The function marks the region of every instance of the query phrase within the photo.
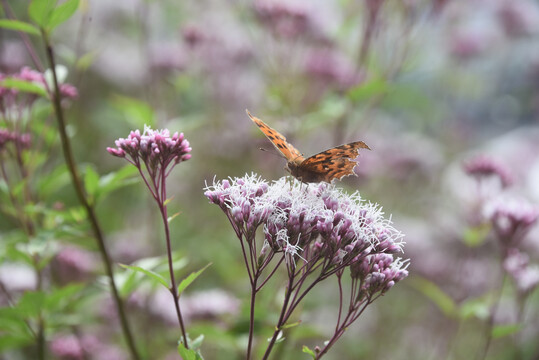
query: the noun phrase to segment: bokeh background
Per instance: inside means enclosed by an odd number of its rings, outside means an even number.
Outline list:
[[[66,81],[77,87],[80,96],[66,110],[77,161],[103,175],[126,165],[105,151],[115,140],[144,125],[183,132],[192,145],[192,159],[176,167],[169,179],[170,213],[180,212],[171,225],[174,250],[185,259],[182,276],[213,263],[183,296],[190,334],[206,333],[203,352],[207,359],[241,359],[246,343],[249,287],[238,241],[223,214],[204,197],[202,188],[216,180],[254,172],[271,181],[285,175],[283,158],[258,149],[273,147],[245,114],[245,108],[284,134],[306,156],[349,141],[364,140],[373,151],[362,151],[356,177],[348,177],[337,184],[351,192],[359,190],[365,199],[380,204],[406,237],[405,258],[411,258],[410,277],[375,302],[329,353],[327,359],[470,359],[480,354],[485,341],[486,298],[500,290],[500,247],[491,233],[478,226],[483,215],[477,204],[477,184],[463,169],[463,164],[481,154],[507,170],[513,186],[502,191],[532,204],[539,203],[539,3],[531,0],[393,0],[217,1],[85,0],[75,16],[53,33],[53,43],[60,63],[70,70]],[[100,285],[102,271],[94,243],[82,235],[60,240],[49,276],[60,282],[82,281],[91,295],[75,333],[59,327],[49,335],[53,358],[67,359],[65,348],[75,335],[103,353],[98,358],[125,358],[115,326],[112,303]],[[164,255],[165,245],[157,209],[140,180],[101,200],[97,208],[116,264]],[[128,312],[140,341],[153,352],[152,359],[174,359],[177,327],[171,298],[149,281],[138,279],[140,287],[130,296]],[[320,345],[331,334],[337,294],[329,283],[308,296],[300,315],[301,326],[291,329],[274,358],[285,359],[307,358],[300,347]],[[518,346],[524,359],[538,358],[538,295],[530,293],[520,330],[493,340],[488,359],[513,359]],[[23,44],[14,32],[0,31],[2,72],[11,73],[31,63]],[[32,273],[14,261],[2,263],[2,282],[14,292],[33,287]],[[271,330],[283,286],[276,282],[260,296],[260,327]],[[514,285],[507,279],[495,321],[500,324],[517,323]],[[536,226],[520,244],[533,265],[539,263],[539,231]],[[77,204],[68,177],[60,177],[55,205]],[[26,1],[11,2],[17,17],[26,20]],[[51,167],[62,162],[59,145],[50,151]],[[6,358],[20,358],[20,352],[7,352]],[[43,56],[43,46],[36,38],[35,47]],[[11,224],[1,221],[6,233]]]

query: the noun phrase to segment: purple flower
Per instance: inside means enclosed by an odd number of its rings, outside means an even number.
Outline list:
[[[359,84],[365,79],[365,75],[363,72],[356,70],[355,66],[347,59],[340,54],[331,49],[317,49],[319,50],[314,50],[309,53],[305,64],[305,70],[308,75],[319,79],[324,83],[334,84],[340,89],[346,89]]]
[[[271,32],[277,36],[287,38],[295,38],[306,33],[310,28],[311,24],[311,20],[307,13],[304,9],[298,7],[294,7],[290,4],[285,2],[279,3],[267,1],[257,1],[254,8],[256,16],[264,25],[268,27]]]
[[[21,150],[29,149],[31,145],[31,133],[23,133],[21,134],[17,132],[12,132],[6,129],[0,129],[0,152],[10,143],[14,144],[14,146]]]
[[[364,308],[408,275],[404,261],[393,257],[393,253],[402,252],[403,235],[392,227],[390,220],[384,218],[381,208],[376,204],[364,201],[358,192],[348,194],[330,184],[304,184],[296,179],[284,177],[270,184],[253,174],[213,183],[205,188],[205,195],[212,204],[218,205],[228,218],[241,244],[244,260],[251,283],[253,299],[262,286],[274,275],[281,264],[286,268],[288,279],[280,317],[266,351],[266,357],[282,333],[282,328],[301,301],[318,283],[335,275],[341,289],[342,274],[346,269],[350,269],[353,294],[348,298],[352,301],[347,308],[343,305],[342,291],[338,314],[346,314],[344,322],[338,321],[332,344],[343,334],[345,329],[360,316]],[[257,231],[260,227],[264,236],[257,240]],[[250,339],[254,331],[250,327]],[[258,279],[265,278],[260,285]]]
[[[536,288],[539,284],[539,266],[535,265],[529,265],[529,258],[527,254],[521,252],[515,248],[510,248],[503,264],[505,270],[513,279],[519,292],[524,295],[528,294]]]
[[[334,186],[323,183],[307,185],[295,180],[284,177],[270,185],[254,174],[215,183],[207,187],[205,194],[211,203],[218,205],[226,214],[240,239],[251,243],[255,242],[256,229],[262,227],[265,241],[259,245],[261,261],[280,253],[285,257],[286,263],[291,269],[296,268],[298,261],[311,265],[319,261],[328,261],[327,274],[362,260],[369,254],[402,252],[403,235],[393,228],[390,221],[383,217],[383,213],[378,205],[362,200],[358,192],[351,195],[345,193]]]
[[[82,281],[87,280],[92,273],[96,268],[96,261],[92,253],[77,247],[65,247],[57,254],[54,260],[53,265],[54,272],[58,279],[63,283]]]
[[[50,347],[51,352],[55,358],[63,360],[80,360],[84,359],[84,352],[80,342],[75,336],[69,335],[57,337],[51,342]]]
[[[498,12],[499,19],[507,35],[512,36],[518,36],[531,35],[537,33],[539,30],[539,8],[536,2],[527,0],[510,1],[504,1]]]
[[[506,166],[497,162],[493,159],[489,157],[485,156],[477,156],[463,165],[465,172],[469,175],[475,177],[479,181],[486,178],[494,177],[498,178],[503,188],[510,186],[514,181],[510,171]]]
[[[141,134],[139,130],[131,131],[127,139],[121,138],[115,141],[117,148],[107,147],[107,151],[114,156],[126,158],[127,161],[140,168],[143,163],[152,175],[159,169],[166,171],[166,176],[174,166],[191,158],[191,148],[188,141],[184,137],[183,133],[176,132],[171,137],[168,129],[160,130],[153,130],[149,127],[145,127],[145,131]]]
[[[506,196],[499,196],[485,204],[483,212],[486,219],[490,221],[496,234],[502,243],[507,246],[516,246],[536,223],[539,218],[539,207],[526,201],[527,200]]]

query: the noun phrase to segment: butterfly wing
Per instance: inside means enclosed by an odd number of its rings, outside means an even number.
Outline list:
[[[307,158],[299,166],[297,172],[302,181],[307,182],[319,182],[321,181],[330,182],[334,179],[341,179],[342,177],[355,174],[353,170],[357,163],[353,161],[358,155],[359,149],[371,149],[364,142],[359,141],[332,148]]]
[[[300,162],[304,159],[301,153],[297,149],[287,142],[285,137],[281,134],[275,130],[270,127],[261,120],[251,115],[248,109],[246,112],[251,119],[260,129],[264,134],[272,143],[275,147],[289,162],[291,161]]]

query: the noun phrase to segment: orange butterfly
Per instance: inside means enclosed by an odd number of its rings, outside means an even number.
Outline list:
[[[287,142],[285,137],[275,130],[271,128],[261,120],[253,116],[246,110],[247,114],[273,144],[280,153],[286,158],[287,162],[286,169],[295,177],[303,182],[307,183],[312,182],[316,183],[321,181],[330,182],[334,179],[340,179],[345,176],[351,175],[355,175],[353,170],[357,163],[353,161],[358,155],[358,149],[370,149],[364,142],[360,141],[350,143],[332,148],[307,158],[306,158],[293,146]]]

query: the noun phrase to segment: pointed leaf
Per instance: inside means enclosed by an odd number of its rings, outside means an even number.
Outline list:
[[[173,219],[179,215],[180,215],[181,212],[178,212],[176,213],[171,216],[167,218],[167,222],[170,223]]]
[[[191,274],[181,281],[178,287],[178,296],[180,296],[183,291],[206,269],[213,263],[210,263],[200,270]]]
[[[120,264],[121,267],[143,273],[144,274],[152,278],[160,283],[167,288],[169,287],[168,283],[166,279],[160,275],[150,270],[145,269],[138,266],[132,266],[128,265]]]
[[[281,329],[286,329],[290,328],[295,327],[301,324],[301,320],[290,324],[286,324],[281,327]]]
[[[517,324],[519,323],[515,324],[510,324],[496,325],[492,330],[492,335],[494,339],[499,338],[507,336],[512,335],[518,332],[523,328],[523,324]]]
[[[90,202],[94,202],[98,187],[99,183],[99,176],[95,170],[91,166],[87,166],[86,168],[84,181],[85,185],[85,189],[90,198]]]
[[[53,10],[49,21],[47,25],[48,29],[51,30],[62,23],[69,19],[75,12],[78,8],[79,4],[79,0],[67,0]]]
[[[8,29],[10,30],[19,31],[34,35],[40,35],[39,29],[34,26],[31,24],[24,22],[16,20],[4,19],[0,19],[0,28]]]
[[[28,8],[28,12],[30,17],[35,23],[41,27],[46,28],[50,20],[53,11],[56,5],[57,1],[55,0],[32,0]]]
[[[314,351],[309,348],[308,346],[304,345],[302,349],[302,352],[308,354],[313,358],[311,359],[316,359],[316,355]]]
[[[442,290],[439,286],[432,282],[426,279],[422,278],[416,278],[413,286],[421,292],[437,305],[438,308],[447,316],[455,316],[457,312],[457,306],[453,299]]]
[[[184,360],[202,360],[202,358],[198,353],[198,352],[192,349],[186,349],[183,343],[179,343],[178,348],[178,352],[182,358]]]
[[[22,92],[36,94],[43,97],[48,97],[48,94],[43,85],[32,82],[19,79],[11,78],[6,78],[0,82],[0,86],[7,88],[14,89]]]
[[[146,103],[140,100],[120,95],[114,95],[112,99],[112,103],[114,107],[123,112],[127,121],[135,128],[143,129],[144,125],[154,126],[155,122],[154,115],[154,111],[152,107]]]

